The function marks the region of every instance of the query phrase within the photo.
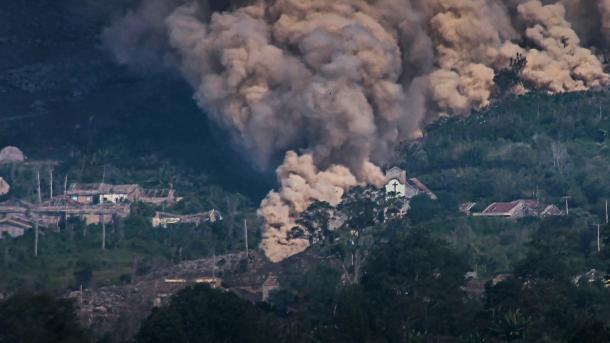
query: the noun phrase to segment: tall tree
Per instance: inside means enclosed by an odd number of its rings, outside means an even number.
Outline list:
[[[90,340],[85,330],[79,323],[75,312],[75,308],[72,300],[54,298],[53,296],[46,294],[37,295],[25,292],[14,295],[0,304],[0,343],[7,343],[17,342],[22,343],[46,343],[50,342],[77,343],[89,342]]]

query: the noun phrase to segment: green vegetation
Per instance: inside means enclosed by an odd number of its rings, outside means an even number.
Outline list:
[[[75,306],[71,300],[63,299],[57,299],[47,294],[36,295],[22,292],[0,303],[0,342],[5,343],[19,342],[24,343],[44,343],[51,342],[74,343],[85,343],[90,341],[88,334],[78,321],[75,312]]]
[[[274,333],[273,326],[269,318],[262,310],[258,309],[248,302],[239,298],[234,294],[212,289],[206,284],[185,289],[173,297],[170,305],[156,310],[143,322],[140,330],[135,339],[136,343],[175,342],[271,342],[278,338]]]
[[[610,198],[610,142],[606,134],[610,131],[610,98],[606,92],[548,96],[534,93],[518,98],[507,96],[502,101],[468,118],[446,118],[428,127],[424,139],[401,146],[397,158],[409,175],[419,178],[440,197],[436,202],[425,197],[415,197],[406,218],[391,218],[395,206],[369,188],[356,188],[346,194],[344,203],[334,210],[324,203],[315,203],[298,220],[304,229],[292,231],[293,238],[308,238],[312,246],[305,256],[287,262],[280,278],[281,289],[272,292],[269,304],[255,306],[223,292],[203,287],[190,288],[173,298],[169,306],[158,309],[144,322],[136,342],[179,341],[388,342],[610,342],[610,292],[605,283],[610,269],[610,227],[605,224],[605,200]],[[7,272],[0,275],[1,281],[14,287],[58,287],[126,282],[133,276],[160,265],[241,247],[239,224],[244,217],[253,218],[253,201],[209,187],[210,181],[189,169],[150,166],[160,164],[142,158],[130,169],[125,155],[100,153],[74,159],[56,169],[58,173],[87,181],[98,181],[105,166],[108,179],[152,185],[174,184],[187,198],[173,210],[185,213],[215,207],[232,214],[223,223],[167,230],[152,230],[147,219],[154,209],[135,205],[132,218],[109,228],[108,251],[101,252],[99,227],[86,227],[74,221],[61,233],[46,232],[41,241],[40,258],[31,257],[32,233],[19,239],[0,241]],[[568,217],[509,219],[472,217],[459,213],[458,208],[462,202],[476,201],[479,212],[491,202],[533,199],[563,207],[563,196],[569,196],[570,212]],[[30,182],[32,174],[21,170],[14,171],[18,191],[32,195],[32,189],[18,184]],[[345,219],[336,230],[331,229],[331,211]],[[596,223],[601,223],[602,249],[597,251]],[[469,281],[464,274],[475,270],[479,277]]]

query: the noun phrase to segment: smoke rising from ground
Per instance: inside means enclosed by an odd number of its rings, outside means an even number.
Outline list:
[[[494,88],[494,77],[519,52],[528,59],[521,76],[527,84],[552,93],[583,90],[607,85],[609,80],[597,55],[607,40],[597,37],[610,30],[610,4],[606,1],[567,0],[545,5],[538,0],[505,2],[498,0],[261,0],[220,12],[212,12],[204,0],[143,0],[140,7],[126,14],[103,32],[103,41],[119,63],[137,66],[156,65],[179,70],[195,89],[194,98],[205,111],[228,130],[235,141],[248,149],[262,168],[270,167],[279,154],[285,154],[284,161],[276,171],[282,188],[270,192],[258,211],[267,224],[263,248],[271,260],[278,261],[307,248],[306,240],[286,240],[287,233],[295,224],[295,217],[317,199],[337,204],[345,190],[359,184],[381,184],[384,176],[378,166],[388,161],[397,143],[417,135],[422,124],[441,115],[465,115],[472,109],[488,105]],[[567,17],[565,7],[595,7],[598,24],[594,28],[578,15]],[[579,34],[586,36],[586,42],[597,46],[583,46]]]

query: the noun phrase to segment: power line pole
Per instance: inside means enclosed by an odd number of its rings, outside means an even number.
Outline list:
[[[215,279],[216,260],[215,249],[214,247],[213,254],[213,258],[212,275],[213,279]]]
[[[38,215],[37,213],[33,213],[34,217],[35,215],[34,228],[35,232],[34,233],[34,257],[38,257],[39,234],[39,228]],[[42,199],[41,194],[40,173],[38,168],[37,171],[37,186],[38,202],[37,207],[39,210],[41,205]]]
[[[245,246],[247,257],[249,256],[248,238],[247,220],[245,218],[244,221],[244,232],[245,242]]]
[[[606,225],[608,225],[608,199],[606,199]]]
[[[68,180],[68,176],[66,173],[64,180],[64,195],[68,194],[67,193]]]
[[[42,201],[41,191],[40,174],[39,169],[37,169],[37,187],[38,201],[39,205]]]
[[[566,216],[569,215],[569,208],[568,199],[572,197],[565,195],[567,196],[562,197],[565,201],[565,210]]]
[[[38,221],[37,218],[34,224],[35,233],[34,240],[34,256],[37,257],[38,255],[38,249],[39,231]]]
[[[597,227],[597,252],[599,252],[601,251],[600,234],[600,228],[601,224],[599,223],[595,224],[592,224]]]
[[[52,199],[53,197],[53,171],[52,167],[49,171],[50,183],[49,181],[50,189],[50,194],[49,198]]]
[[[106,249],[106,226],[105,224],[104,211],[102,207],[101,221],[102,223],[102,244],[101,249],[104,250]],[[104,206],[103,203],[102,206]]]

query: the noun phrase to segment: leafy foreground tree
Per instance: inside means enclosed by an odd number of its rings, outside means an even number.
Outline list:
[[[470,269],[464,256],[452,250],[447,243],[431,237],[428,232],[421,230],[413,230],[407,234],[391,239],[385,244],[378,247],[367,265],[366,272],[362,282],[376,320],[377,329],[382,332],[388,341],[408,341],[413,332],[426,332],[438,335],[458,335],[468,327],[467,319],[472,313],[468,311],[475,305],[468,302],[462,288],[465,284],[464,274]]]
[[[50,295],[46,294],[35,295],[30,293],[19,293],[0,303],[0,343],[51,343],[55,342],[68,343],[82,343],[91,341],[86,332],[78,322],[73,301],[66,299],[57,299]]]
[[[234,294],[211,288],[207,285],[199,285],[185,289],[174,296],[168,306],[156,309],[142,324],[141,328],[134,341],[138,343],[177,342],[269,342],[275,341],[271,319],[261,310],[246,301],[239,298]]]
[[[290,234],[290,238],[307,238],[312,246],[323,256],[333,258],[341,267],[346,281],[350,284],[356,284],[360,282],[363,267],[366,263],[370,253],[383,237],[384,223],[400,208],[398,199],[386,197],[385,193],[372,187],[356,187],[345,193],[340,204],[335,208],[325,202],[314,202],[307,210],[302,213],[297,221],[299,226],[293,228]]]

